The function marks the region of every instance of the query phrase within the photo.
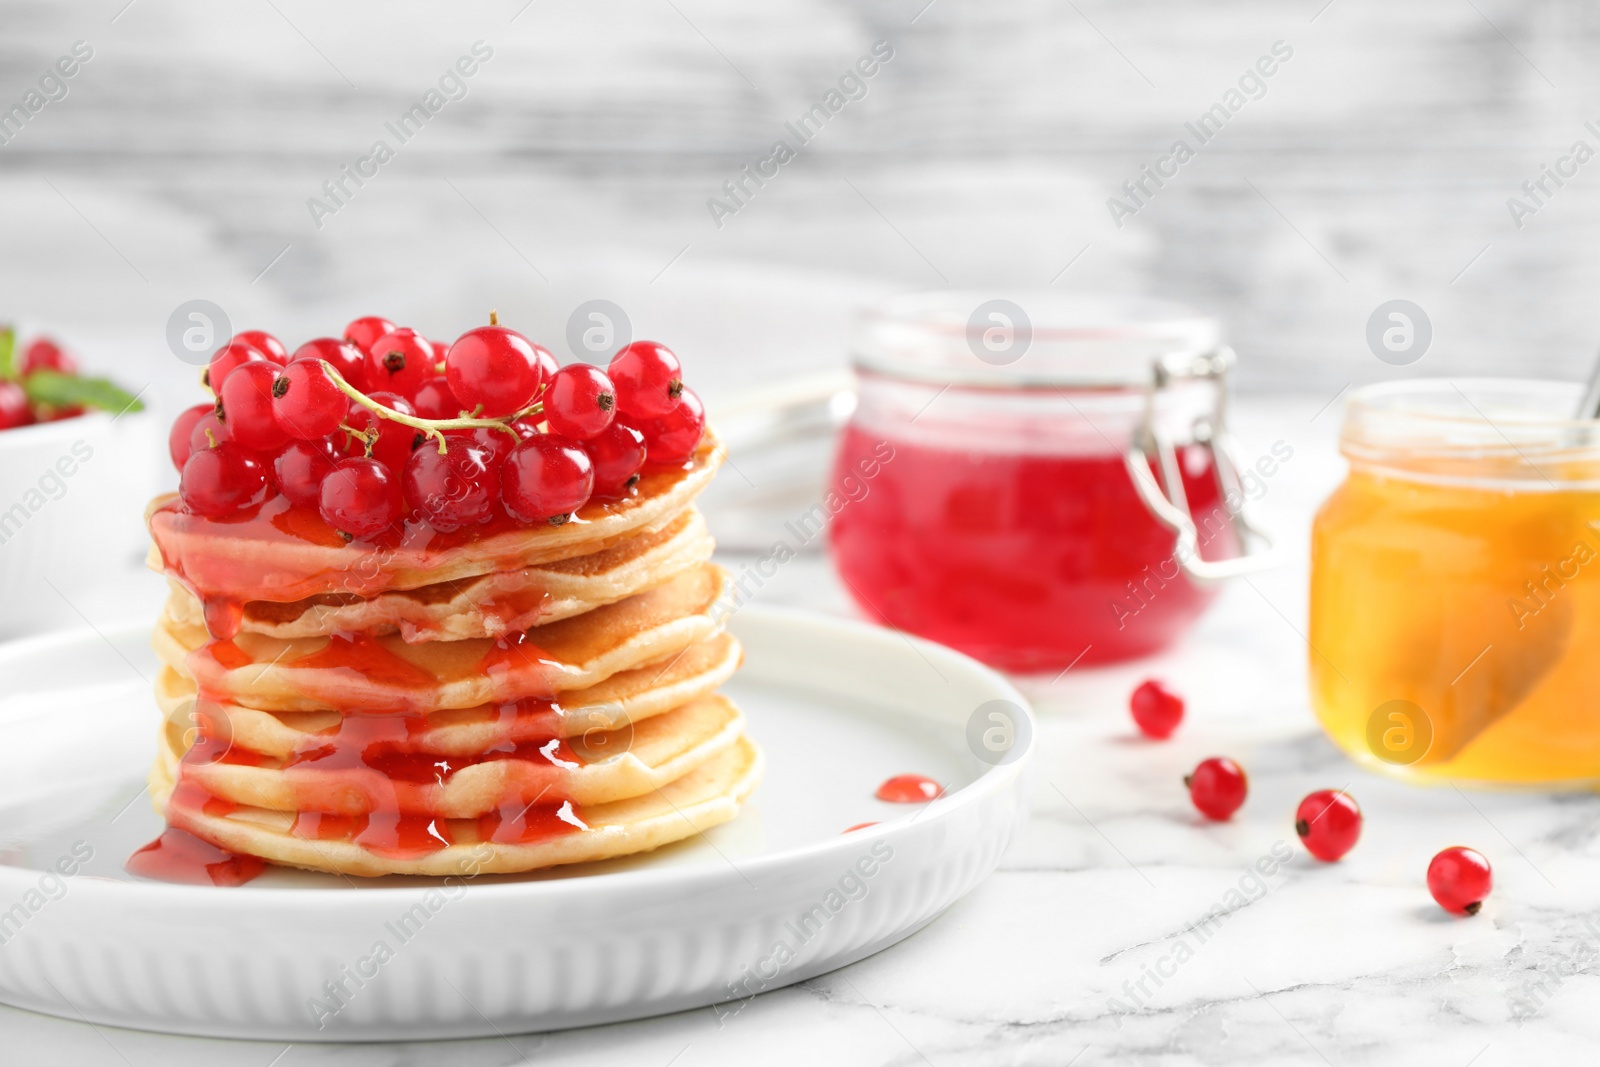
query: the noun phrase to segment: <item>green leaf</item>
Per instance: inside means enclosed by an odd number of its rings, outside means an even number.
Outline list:
[[[11,380],[17,376],[17,370],[14,356],[15,348],[15,332],[11,326],[0,327],[0,379]]]
[[[143,410],[143,404],[134,396],[107,379],[73,376],[47,370],[38,370],[26,376],[23,381],[23,389],[32,402],[59,408],[85,406],[106,410],[115,414]]]

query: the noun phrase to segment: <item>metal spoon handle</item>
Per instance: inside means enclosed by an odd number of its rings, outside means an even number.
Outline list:
[[[1580,420],[1589,420],[1600,418],[1600,359],[1597,359],[1575,417]]]

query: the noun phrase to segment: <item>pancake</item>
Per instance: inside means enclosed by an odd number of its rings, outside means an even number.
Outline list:
[[[758,748],[744,737],[667,786],[630,799],[583,808],[564,803],[539,821],[532,840],[504,842],[489,840],[483,831],[500,832],[479,819],[449,820],[435,828],[452,843],[422,855],[390,855],[347,839],[314,839],[293,834],[293,814],[245,807],[225,814],[207,814],[204,805],[167,801],[174,796],[172,779],[158,762],[151,776],[152,800],[169,822],[225,850],[257,856],[277,864],[362,876],[397,874],[442,876],[521,872],[550,866],[603,860],[659,848],[733,819],[760,779],[764,762]]]
[[[312,510],[292,507],[281,495],[243,515],[217,521],[179,510],[174,493],[155,499],[145,515],[154,543],[148,560],[151,567],[181,581],[201,600],[238,605],[252,601],[297,602],[333,592],[370,598],[386,591],[418,588],[600,552],[642,532],[662,529],[689,507],[716,472],[724,457],[724,448],[708,430],[693,458],[681,467],[645,471],[632,497],[616,502],[590,501],[564,524],[521,525],[508,519],[445,534],[416,522],[388,531],[377,540],[347,542]]]
[[[619,673],[594,686],[564,693],[560,703],[533,701],[431,712],[412,727],[407,742],[417,751],[447,756],[470,756],[498,746],[513,746],[553,737],[574,738],[624,729],[710,695],[737,670],[743,651],[731,634],[723,633],[691,646],[665,664],[653,664]],[[234,746],[275,759],[287,759],[318,734],[337,729],[343,717],[338,711],[272,712],[208,700],[197,702],[194,682],[172,667],[164,667],[156,680],[156,698],[169,723],[187,732],[202,726],[210,731],[217,749],[212,758],[220,758]]]
[[[492,638],[542,623],[573,617],[644,591],[695,565],[709,561],[714,545],[701,514],[691,508],[659,529],[641,531],[606,549],[568,559],[365,597],[350,593],[324,593],[294,602],[251,601],[243,605],[238,630],[286,639],[354,632],[381,634],[398,632],[406,642]],[[173,580],[166,614],[185,627],[205,626],[202,602]]]
[[[294,639],[286,641],[255,634],[241,634],[232,641],[212,642],[204,628],[182,625],[165,615],[156,626],[153,644],[161,660],[193,678],[200,690],[220,700],[265,710],[304,711],[337,708],[360,712],[431,711],[553,695],[594,685],[618,673],[672,657],[719,632],[731,591],[731,579],[719,566],[705,564],[683,572],[654,589],[579,616],[519,631],[511,638],[407,644],[398,635]]]
[[[201,746],[184,759],[186,729],[170,720],[161,735],[158,757],[165,778],[175,778],[182,758],[183,780],[231,804],[289,812],[308,811],[351,817],[383,810],[464,820],[507,808],[567,800],[584,807],[622,800],[664,787],[737,741],[745,721],[736,707],[722,696],[710,696],[619,731],[590,733],[571,740],[545,739],[465,757],[447,757],[416,750],[404,716],[360,716],[345,720],[340,729],[309,737],[292,762],[258,756],[237,743],[213,762]]]

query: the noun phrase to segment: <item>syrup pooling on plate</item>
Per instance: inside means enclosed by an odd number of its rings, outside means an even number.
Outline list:
[[[265,867],[264,861],[254,856],[237,854],[219,848],[183,829],[169,826],[158,838],[136,851],[125,864],[125,870],[138,877],[168,882],[229,887],[241,885],[258,876]]]

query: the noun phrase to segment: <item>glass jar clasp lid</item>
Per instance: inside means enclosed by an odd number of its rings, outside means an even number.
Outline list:
[[[1211,583],[1259,572],[1276,563],[1276,550],[1272,537],[1251,520],[1240,478],[1236,447],[1226,430],[1226,377],[1236,358],[1231,348],[1223,345],[1202,353],[1173,353],[1155,360],[1146,390],[1143,417],[1124,456],[1131,480],[1147,509],[1177,537],[1173,558],[1189,578],[1199,583]],[[1209,449],[1226,523],[1232,529],[1241,554],[1227,559],[1207,560],[1200,555],[1199,529],[1189,507],[1174,440],[1161,428],[1157,415],[1157,400],[1162,391],[1175,383],[1190,381],[1214,382],[1217,390],[1214,411],[1195,420],[1192,430],[1194,443]]]

